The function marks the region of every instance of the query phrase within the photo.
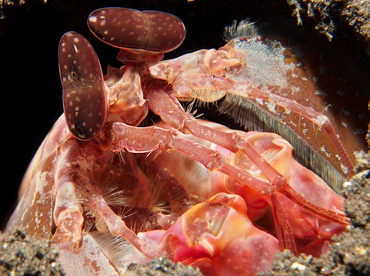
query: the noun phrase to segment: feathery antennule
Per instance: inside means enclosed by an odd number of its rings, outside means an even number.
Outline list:
[[[108,205],[113,206],[123,206],[127,205],[127,199],[124,195],[124,191],[123,190],[119,190],[117,186],[113,186],[113,183],[112,185],[107,187],[104,189],[102,189],[103,194],[102,195]]]
[[[279,133],[279,135],[288,140],[295,150],[293,153],[295,158],[302,164],[308,167],[320,175],[325,180],[328,182],[329,186],[337,192],[339,192],[341,188],[340,183],[343,183],[344,179],[339,173],[333,170],[332,166],[328,163],[301,139],[297,139],[296,135],[288,128],[283,124],[276,120],[258,107],[247,100],[241,97],[233,95],[227,95],[221,104],[218,110],[221,114],[227,115],[246,130],[251,131],[258,131]],[[319,128],[313,124],[312,125],[317,134]]]
[[[145,154],[146,158],[150,158],[149,157],[153,159],[156,159],[161,153],[161,152],[154,149],[153,150],[148,152],[148,153]]]
[[[149,180],[149,177],[145,183],[147,187],[137,187],[133,192],[132,202],[131,202],[133,206],[141,207],[149,209],[153,212],[163,212],[167,213],[171,211],[168,203],[164,197],[162,191],[162,186],[154,178]],[[145,191],[143,194],[143,189]]]
[[[118,156],[119,157],[119,161],[123,164],[127,163],[126,162],[125,159],[126,149],[122,147],[122,149],[116,152],[115,152]]]
[[[194,117],[198,109],[213,109],[213,108],[217,109],[218,107],[218,101],[209,102],[200,100],[200,99],[195,98],[195,99],[188,103],[187,102],[186,111],[188,113],[194,114],[193,115]],[[196,117],[199,116],[198,114]]]
[[[114,182],[109,179],[109,176],[105,175],[101,177],[99,181],[95,181],[94,185],[96,188],[100,190],[102,196],[106,202],[109,206],[123,206],[127,205],[127,199],[124,195],[124,191],[119,189],[118,185]]]
[[[231,26],[226,26],[224,31],[223,38],[226,42],[227,42],[235,38],[242,37],[257,36],[258,34],[258,29],[256,25],[256,22],[252,22],[251,19],[247,18],[248,19],[242,20],[238,23],[238,21],[234,20]]]
[[[150,157],[142,158],[142,162],[146,164],[147,173],[152,181],[151,186],[151,197],[152,206],[157,206],[152,210],[156,212],[161,212],[165,214],[181,214],[188,209],[191,201],[190,196],[184,187],[183,183],[179,181],[172,168],[168,167],[169,164],[167,159],[168,153],[163,152],[156,158]],[[180,155],[182,159],[187,157],[180,153],[176,153],[176,155]],[[175,153],[171,153],[172,156]]]
[[[148,260],[134,247],[124,239],[122,237],[114,236],[108,232],[94,232],[90,233],[93,237],[99,244],[100,248],[110,261],[120,273],[124,273],[126,271],[128,264],[129,266],[132,262],[133,259],[137,263],[143,263]]]

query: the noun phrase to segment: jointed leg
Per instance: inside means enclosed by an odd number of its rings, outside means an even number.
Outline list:
[[[293,189],[287,182],[283,175],[279,173],[266,161],[261,156],[247,140],[244,141],[247,146],[242,148],[238,154],[244,154],[249,157],[252,161],[260,170],[263,176],[265,172],[270,175],[267,180],[252,174],[242,166],[231,164],[229,159],[217,151],[187,139],[180,136],[178,131],[171,129],[165,129],[154,126],[142,128],[133,127],[119,122],[115,122],[112,127],[113,141],[112,151],[119,151],[125,149],[133,153],[152,152],[159,150],[164,150],[168,151],[175,150],[185,154],[194,160],[200,163],[210,170],[216,170],[225,174],[231,177],[239,183],[247,186],[268,198],[273,211],[274,219],[278,236],[284,246],[296,253],[296,248],[292,231],[286,210],[278,201],[275,193],[280,193],[295,203],[314,214],[339,224],[346,225],[350,222],[343,213],[333,211],[317,206],[306,199]],[[236,131],[233,135],[239,135]]]
[[[82,228],[84,220],[82,213],[82,208],[77,197],[75,188],[75,184],[72,177],[67,175],[59,180],[55,188],[55,198],[54,217],[54,221],[57,227],[55,234],[53,236],[52,240],[58,243],[59,246],[65,249],[69,250],[78,249],[82,240]]]
[[[235,81],[225,78],[209,76],[194,76],[194,78],[189,78],[187,85],[195,91],[204,89],[205,91],[210,93],[214,90],[222,90],[232,94],[241,96],[245,98],[254,98],[279,106],[308,119],[316,126],[323,129],[332,143],[341,161],[341,171],[348,177],[354,173],[354,166],[345,150],[328,118],[320,113],[315,111],[289,99],[272,93],[263,91],[254,87],[250,82],[241,82]],[[173,127],[178,129],[183,132],[191,132],[196,136],[201,137],[218,144],[222,146],[228,144],[227,138],[219,134],[215,137],[213,132],[209,132],[206,128],[202,128],[199,123],[192,119],[191,115],[184,112],[178,103],[176,98],[170,95],[172,91],[166,91],[161,87],[156,86],[154,80],[152,85],[148,84],[144,91],[149,104],[150,109],[160,116],[165,122]],[[231,148],[229,144],[228,149],[235,151]],[[201,85],[209,85],[206,87],[201,87]],[[197,95],[193,95],[195,99]],[[217,142],[213,141],[213,137]]]
[[[208,148],[195,142],[182,138],[178,135],[178,131],[171,129],[165,129],[154,126],[142,128],[133,127],[120,122],[115,122],[112,127],[113,137],[113,142],[112,151],[118,151],[125,149],[134,153],[153,152],[159,150],[164,150],[168,151],[175,150],[183,153],[202,164],[210,170],[216,170],[230,176],[241,183],[264,195],[269,196],[278,192],[282,193],[299,205],[306,209],[331,220],[341,224],[348,224],[347,218],[342,214],[330,211],[310,203],[289,186],[284,176],[279,173],[266,161],[261,157],[251,145],[236,132],[219,132],[225,136],[233,137],[237,141],[230,144],[235,146],[236,143],[243,145],[242,151],[249,157],[268,179],[270,181],[264,181],[259,178],[255,177],[239,167],[232,165],[228,159],[217,151]],[[215,140],[219,131],[208,128]]]

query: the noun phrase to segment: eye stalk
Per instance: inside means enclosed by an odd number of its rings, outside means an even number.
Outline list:
[[[103,8],[93,11],[88,18],[88,25],[93,34],[99,39],[107,44],[115,47],[121,49],[118,59],[124,62],[140,62],[146,59],[159,60],[163,58],[163,54],[172,51],[181,45],[185,38],[186,32],[185,26],[179,18],[171,14],[158,11],[145,11],[141,12],[137,10],[125,8]]]
[[[59,46],[59,69],[63,93],[63,104],[64,112],[68,127],[72,134],[79,140],[89,140],[96,136],[101,130],[105,123],[108,111],[108,103],[105,92],[103,75],[99,60],[91,44],[81,35],[75,32],[67,32],[61,39]]]

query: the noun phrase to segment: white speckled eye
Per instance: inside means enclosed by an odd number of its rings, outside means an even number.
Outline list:
[[[81,35],[75,32],[67,32],[61,39],[59,46],[59,68],[61,81],[63,89],[63,103],[65,115],[69,129],[76,138],[82,140],[87,140],[91,139],[98,134],[104,125],[108,110],[108,106],[104,86],[103,76],[99,60],[93,48],[87,40]]]
[[[171,14],[158,11],[145,11],[141,12],[133,9],[123,8],[104,8],[93,11],[88,18],[88,26],[97,38],[110,45],[122,49],[133,49],[153,52],[164,53],[174,50],[183,42],[186,34],[185,26],[179,18]]]

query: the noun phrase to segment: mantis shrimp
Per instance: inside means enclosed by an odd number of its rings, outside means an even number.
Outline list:
[[[226,97],[225,101],[246,101],[260,108],[306,141],[315,150],[324,152],[322,159],[334,169],[339,180],[354,174],[353,158],[349,156],[337,133],[339,126],[333,119],[317,111],[317,106],[306,107],[296,98],[299,90],[305,89],[308,84],[297,72],[302,69],[291,62],[271,58],[269,66],[276,66],[277,76],[266,74],[260,78],[253,75],[265,71],[254,67],[249,45],[274,48],[292,59],[294,55],[288,43],[261,37],[250,38],[243,36],[244,22],[229,29],[230,41],[220,49],[202,50],[170,60],[163,60],[164,54],[177,48],[185,38],[185,28],[180,19],[173,15],[157,11],[139,11],[123,8],[103,8],[92,12],[88,18],[88,26],[95,36],[103,42],[119,49],[118,59],[125,64],[120,68],[109,67],[104,77],[97,55],[92,46],[80,33],[68,32],[62,37],[59,47],[59,65],[63,94],[64,113],[57,121],[37,152],[22,182],[19,203],[6,228],[22,226],[30,236],[51,239],[61,250],[61,262],[67,274],[92,275],[119,275],[133,262],[143,263],[166,254],[174,262],[197,266],[207,275],[252,275],[269,269],[277,251],[287,248],[295,254],[304,253],[318,256],[328,252],[331,237],[344,231],[350,221],[343,212],[343,198],[338,195],[316,174],[299,164],[292,156],[292,146],[277,134],[234,130],[222,125],[201,120],[186,112],[180,102],[194,101],[215,102]],[[160,121],[153,125],[143,127],[139,124],[148,116],[149,110],[160,117]],[[350,137],[351,129],[340,129],[340,137]],[[282,96],[288,92],[295,95],[290,98]],[[224,113],[230,113],[230,108],[225,107]],[[325,146],[314,140],[325,141]],[[353,148],[360,148],[355,142]]]

